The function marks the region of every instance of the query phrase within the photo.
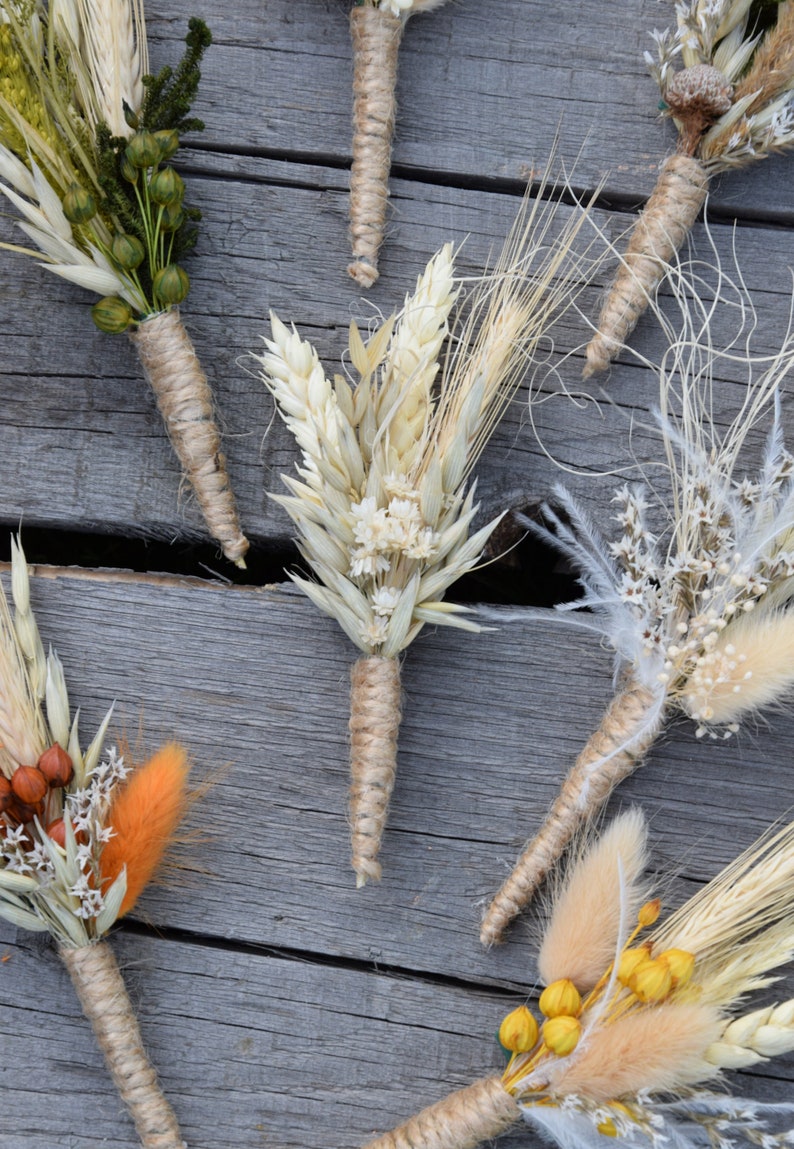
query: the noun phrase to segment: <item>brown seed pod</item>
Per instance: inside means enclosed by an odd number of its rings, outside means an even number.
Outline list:
[[[65,848],[66,841],[65,824],[63,816],[47,824],[46,832],[53,841],[62,848]]]
[[[4,813],[8,808],[11,803],[13,795],[10,782],[5,776],[0,775],[0,814]]]
[[[11,787],[14,796],[18,803],[33,806],[41,802],[47,793],[48,787],[47,781],[43,773],[36,766],[19,766],[13,775],[11,781]]]
[[[67,786],[74,776],[74,768],[71,756],[57,743],[53,743],[40,757],[37,764],[37,768],[42,774],[51,788],[61,788]]]

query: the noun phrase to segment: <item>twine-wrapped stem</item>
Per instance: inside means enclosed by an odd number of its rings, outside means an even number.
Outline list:
[[[481,1143],[493,1140],[521,1119],[521,1112],[513,1097],[506,1091],[500,1077],[495,1076],[483,1079],[464,1089],[450,1094],[443,1100],[427,1108],[396,1129],[368,1143],[364,1149],[472,1149]]]
[[[219,542],[224,556],[242,568],[249,543],[242,531],[227,471],[225,458],[220,449],[220,437],[214,416],[211,390],[176,308],[155,314],[141,322],[131,337],[153,390],[175,452],[194,490],[211,535]]]
[[[700,161],[692,155],[675,153],[665,161],[655,188],[633,231],[628,248],[598,320],[598,329],[586,349],[587,362],[583,372],[585,378],[605,369],[618,353],[648,305],[675,253],[679,250],[694,224],[708,192],[708,176]]]
[[[353,157],[350,186],[350,232],[353,260],[348,267],[349,274],[363,287],[370,287],[378,278],[377,262],[385,225],[392,140],[396,108],[395,94],[399,49],[404,23],[387,10],[365,4],[351,9],[350,22],[353,53]]]
[[[382,867],[377,860],[388,811],[388,806],[395,779],[398,736],[401,717],[400,664],[396,658],[368,656],[356,661],[351,670],[351,703],[350,716],[351,766],[350,817],[351,829],[352,865],[357,875],[357,884],[360,888],[369,880],[380,880]]]
[[[62,948],[58,951],[68,970],[84,1011],[92,1026],[115,1084],[133,1119],[143,1149],[186,1149],[173,1110],[159,1088],[155,1072],[143,1048],[140,1031],[119,970],[111,949],[106,942],[73,949]]]
[[[616,786],[633,772],[654,740],[663,722],[663,710],[650,690],[631,679],[612,701],[595,733],[591,736],[568,775],[539,833],[526,847],[511,873],[489,906],[482,923],[480,937],[482,944],[488,947],[501,941],[505,927],[528,903],[547,874],[583,823],[600,809]]]

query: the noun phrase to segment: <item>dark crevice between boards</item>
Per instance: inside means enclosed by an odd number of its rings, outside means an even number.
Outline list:
[[[146,537],[124,537],[98,532],[83,532],[22,524],[21,539],[28,563],[92,569],[111,569],[218,580],[235,585],[262,586],[288,582],[286,571],[307,573],[296,547],[287,540],[266,541],[254,540],[246,557],[247,569],[242,572],[219,556],[215,543],[198,539],[171,540]],[[477,569],[454,584],[446,596],[451,601],[467,604],[482,603],[546,607],[578,598],[581,592],[569,568],[555,551],[520,525],[511,511],[499,525]],[[10,539],[19,529],[19,523],[7,523],[0,530],[0,561],[11,561]],[[537,502],[526,502],[516,508],[528,516],[537,515]]]

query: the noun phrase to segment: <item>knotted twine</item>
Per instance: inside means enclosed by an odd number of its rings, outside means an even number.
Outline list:
[[[368,1143],[364,1149],[472,1149],[481,1143],[493,1140],[521,1119],[521,1111],[514,1099],[505,1089],[500,1077],[492,1076],[454,1093],[438,1103],[427,1108],[393,1131]]]
[[[395,780],[398,735],[401,718],[400,665],[396,658],[369,656],[357,660],[351,670],[351,707],[350,711],[351,765],[350,814],[352,854],[351,863],[357,875],[357,886],[361,887],[370,879],[377,881],[381,876],[381,865],[377,860],[388,811],[388,806]]]
[[[688,154],[675,153],[664,162],[657,185],[635,227],[628,248],[598,320],[598,329],[586,350],[587,363],[583,373],[585,378],[606,368],[625,343],[663,278],[668,266],[692,228],[707,196],[709,178],[700,160]]]
[[[582,824],[604,804],[615,787],[635,770],[661,728],[664,718],[664,711],[653,692],[631,678],[626,685],[612,700],[599,727],[590,738],[567,776],[539,834],[528,844],[510,875],[489,906],[482,923],[480,937],[483,945],[490,946],[501,941],[501,936],[508,923],[528,904],[536,890]]]
[[[220,436],[215,422],[211,390],[176,308],[146,318],[131,335],[165,423],[169,437],[183,469],[193,488],[211,535],[219,542],[226,558],[243,568],[249,544],[242,531],[226,467],[226,460],[220,449]]]
[[[378,254],[383,238],[389,189],[388,182],[396,108],[395,93],[399,50],[403,27],[402,21],[384,9],[364,5],[352,8],[350,18],[354,68],[353,85],[353,158],[350,187],[350,232],[353,260],[348,267],[349,274],[363,287],[370,287],[378,278]]]
[[[155,1072],[145,1053],[139,1028],[111,947],[105,941],[94,944],[74,949],[60,948],[59,953],[70,975],[84,1012],[91,1024],[115,1084],[133,1119],[143,1149],[186,1149],[175,1115],[160,1089]]]

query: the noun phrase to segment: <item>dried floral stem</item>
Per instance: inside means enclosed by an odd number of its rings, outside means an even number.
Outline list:
[[[396,775],[396,760],[399,728],[401,717],[400,694],[400,665],[398,659],[372,656],[356,660],[351,670],[351,710],[350,715],[351,767],[350,818],[351,823],[352,865],[357,875],[357,886],[362,887],[369,880],[381,880],[381,867],[377,859],[388,812],[388,806]]]
[[[665,161],[655,188],[633,231],[629,247],[598,319],[598,330],[586,349],[587,364],[583,372],[584,379],[605,369],[626,341],[662,280],[669,264],[689,233],[705,201],[709,183],[708,175],[699,159],[677,152]]]
[[[615,787],[635,770],[661,727],[663,715],[651,690],[632,678],[613,699],[598,729],[590,738],[567,777],[538,835],[528,844],[511,873],[489,906],[482,922],[480,937],[482,944],[488,947],[501,941],[504,929],[530,900],[552,866],[558,859],[582,824],[601,808]]]
[[[177,310],[171,309],[152,316],[141,323],[131,336],[153,390],[175,451],[192,486],[212,536],[219,542],[226,558],[242,568],[249,544],[242,532],[214,417],[211,390]]]
[[[370,287],[378,278],[377,262],[385,225],[392,138],[396,111],[395,91],[399,50],[404,22],[387,10],[365,5],[351,9],[350,22],[353,51],[353,159],[350,189],[350,231],[353,259],[348,268],[349,274],[363,287]]]
[[[368,1143],[364,1149],[472,1149],[483,1141],[491,1141],[521,1120],[521,1111],[515,1100],[506,1090],[500,1077],[492,1076],[481,1080],[466,1088],[452,1093],[441,1101],[425,1109],[395,1130]]]
[[[159,1088],[155,1072],[144,1051],[139,1028],[120,973],[111,949],[106,942],[74,949],[60,948],[59,953],[68,970],[86,1016],[90,1021],[118,1091],[129,1110],[144,1149],[184,1149],[184,1143],[174,1113]]]

